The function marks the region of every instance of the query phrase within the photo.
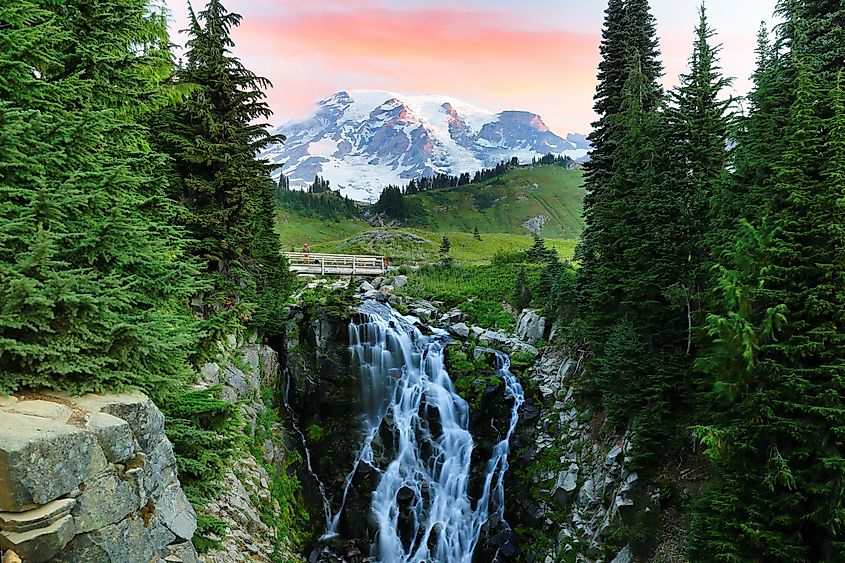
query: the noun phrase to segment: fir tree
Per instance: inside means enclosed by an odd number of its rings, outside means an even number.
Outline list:
[[[162,193],[165,157],[149,149],[146,131],[136,120],[165,102],[169,95],[158,86],[170,64],[165,19],[145,0],[45,3],[22,1],[0,7],[0,143],[0,267],[0,394],[24,387],[50,387],[80,392],[139,386],[160,395],[166,383],[180,381],[189,374],[187,359],[193,340],[187,298],[195,289],[192,278],[196,275],[182,249],[181,232],[171,227],[175,210]]]
[[[638,94],[642,111],[654,110],[662,98],[662,90],[657,81],[662,73],[653,18],[646,0],[610,0],[606,13],[600,50],[602,59],[599,65],[598,80],[594,108],[599,117],[589,138],[592,144],[591,159],[586,165],[584,213],[585,228],[575,254],[582,264],[578,278],[579,305],[593,351],[599,354],[611,327],[622,318],[614,309],[615,303],[605,301],[609,288],[605,275],[613,272],[619,259],[613,249],[616,239],[610,235],[608,227],[616,221],[613,213],[620,203],[608,194],[608,185],[613,179],[617,146],[625,132],[617,117],[623,108],[623,91],[633,72],[637,72],[643,85]]]
[[[529,306],[531,300],[530,297],[530,291],[528,286],[526,270],[524,265],[521,265],[517,273],[516,285],[515,286],[512,301],[517,310],[520,312]]]
[[[678,213],[672,222],[672,230],[687,260],[679,279],[667,280],[673,300],[681,305],[687,318],[687,353],[692,354],[693,332],[705,322],[701,314],[702,302],[710,285],[714,251],[710,247],[721,209],[711,209],[711,203],[715,202],[715,189],[726,168],[728,156],[727,138],[731,117],[729,110],[732,100],[722,98],[722,92],[732,82],[721,74],[719,63],[720,45],[711,45],[714,34],[708,23],[705,7],[701,5],[692,56],[689,60],[689,73],[680,76],[680,84],[672,93],[673,104],[666,113],[670,130],[668,140],[672,164],[676,166],[668,180],[680,193]]]
[[[443,235],[439,249],[440,263],[445,267],[450,267],[452,263],[451,250],[451,242],[447,235]]]
[[[482,241],[482,239],[481,235],[477,226],[474,227],[473,236],[476,241]]]
[[[273,200],[275,188],[268,178],[273,166],[256,158],[256,152],[269,143],[282,140],[282,136],[269,134],[266,125],[257,121],[271,116],[264,91],[271,84],[249,70],[232,54],[231,29],[241,23],[241,16],[227,11],[219,0],[211,0],[199,15],[191,10],[185,67],[176,71],[176,82],[192,85],[193,91],[184,102],[161,113],[156,121],[159,144],[174,157],[178,186],[171,194],[188,209],[184,221],[196,241],[191,250],[204,262],[210,290],[204,299],[203,313],[213,321],[207,324],[207,342],[213,343],[259,307],[270,307],[258,312],[252,322],[261,330],[277,330],[278,324],[268,319],[279,313],[280,301],[286,295],[290,279],[273,226]]]

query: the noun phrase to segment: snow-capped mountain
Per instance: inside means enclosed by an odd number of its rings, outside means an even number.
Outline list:
[[[498,113],[479,108],[450,97],[431,95],[405,95],[384,91],[343,91],[320,101],[316,111],[304,120],[285,123],[275,131],[287,135],[285,143],[269,146],[260,156],[283,166],[275,175],[284,172],[294,188],[310,184],[318,174],[330,181],[333,188],[354,199],[371,200],[377,197],[383,187],[389,184],[402,185],[413,179],[440,173],[459,174],[493,166],[499,162],[517,156],[522,162],[550,153],[567,155],[577,160],[586,157],[590,145],[583,135],[572,134],[563,138],[550,131],[538,115],[524,111],[505,111]]]

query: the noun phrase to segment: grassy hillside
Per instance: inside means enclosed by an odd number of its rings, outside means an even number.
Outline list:
[[[437,261],[440,242],[444,234],[451,238],[453,259],[468,264],[488,264],[496,252],[526,251],[534,242],[523,222],[542,215],[548,218],[541,232],[549,247],[556,248],[562,258],[572,259],[575,242],[582,229],[581,213],[583,194],[581,172],[567,170],[558,166],[544,166],[531,169],[521,168],[484,182],[453,188],[434,190],[406,197],[412,216],[407,226],[399,229],[373,228],[361,219],[328,219],[309,215],[300,209],[288,206],[277,211],[277,230],[285,250],[299,251],[307,241],[316,252],[386,255],[395,263],[425,263]],[[472,230],[477,226],[482,235],[482,241],[474,239]]]
[[[316,217],[303,217],[295,212],[287,211],[278,211],[276,215],[276,230],[281,239],[283,251],[300,251],[304,243],[308,242],[312,246],[330,241],[339,241],[371,228],[362,220],[350,220],[346,219],[334,221]]]
[[[437,261],[440,242],[444,234],[448,236],[451,242],[451,256],[457,261],[469,264],[488,264],[496,252],[506,252],[523,251],[529,249],[533,243],[533,237],[503,233],[489,234],[482,234],[482,241],[476,241],[471,234],[460,232],[436,232],[419,229],[372,229],[342,240],[321,243],[312,246],[316,252],[335,253],[385,255],[394,263],[419,264]],[[547,239],[546,245],[556,249],[562,258],[571,259],[574,252],[575,241],[570,239]]]
[[[523,223],[532,218],[545,217],[546,221],[540,233],[544,238],[576,239],[584,226],[581,215],[584,194],[582,173],[577,170],[567,170],[557,165],[513,170],[500,177],[482,183],[426,192],[406,197],[411,216],[406,226],[437,232],[472,232],[476,226],[483,233],[529,234]]]

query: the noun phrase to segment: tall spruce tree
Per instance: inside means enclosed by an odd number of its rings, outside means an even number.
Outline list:
[[[161,113],[154,122],[158,143],[175,161],[176,188],[171,195],[188,210],[183,220],[195,240],[190,250],[203,261],[210,290],[204,297],[203,312],[209,317],[207,341],[219,339],[236,323],[252,314],[252,323],[257,329],[274,332],[280,328],[277,319],[290,282],[290,276],[273,228],[274,213],[273,200],[275,188],[269,177],[272,167],[267,161],[256,159],[257,151],[270,142],[282,140],[283,136],[270,134],[266,125],[257,121],[271,116],[264,91],[271,83],[247,69],[232,53],[231,29],[241,23],[241,16],[227,11],[219,0],[210,0],[204,10],[197,14],[191,9],[185,66],[176,70],[176,82],[192,85],[193,90],[184,102]]]
[[[778,31],[778,50],[763,45],[752,109],[735,157],[732,195],[744,200],[736,209],[755,209],[759,219],[746,217],[732,252],[721,257],[723,303],[708,319],[714,344],[699,362],[712,379],[714,413],[710,423],[697,429],[713,462],[715,480],[701,501],[692,534],[691,554],[700,560],[840,561],[845,553],[845,347],[845,237],[843,131],[842,59],[830,60],[829,42],[816,39],[840,34],[843,9],[838,2],[806,3],[783,1],[779,6],[784,22]]]
[[[593,146],[590,162],[586,166],[586,195],[584,205],[585,228],[577,249],[577,256],[582,264],[578,277],[579,304],[588,339],[594,351],[599,354],[613,325],[622,318],[616,302],[603,300],[597,297],[608,292],[608,281],[603,277],[619,266],[619,256],[614,254],[615,239],[606,228],[617,220],[612,213],[619,208],[608,193],[608,183],[612,181],[619,142],[624,133],[615,116],[622,111],[624,88],[633,71],[641,75],[643,84],[639,103],[644,111],[654,110],[662,101],[662,89],[657,82],[662,73],[654,22],[647,0],[611,0],[607,7],[600,50],[602,57],[599,68],[594,108],[599,117],[589,138]]]
[[[667,281],[672,287],[673,295],[682,303],[687,320],[687,354],[693,353],[694,332],[703,324],[702,303],[710,286],[713,256],[710,246],[712,233],[723,209],[711,207],[716,187],[725,172],[728,159],[728,132],[731,122],[731,98],[722,98],[722,92],[732,81],[722,75],[719,65],[721,46],[710,43],[715,33],[709,25],[705,7],[701,4],[692,55],[689,60],[689,73],[681,75],[680,84],[671,94],[673,103],[667,111],[669,134],[667,150],[675,167],[669,179],[680,192],[680,205],[672,226],[686,262],[679,278]]]
[[[75,392],[100,391],[131,385],[157,391],[162,383],[188,374],[187,356],[192,343],[190,314],[187,305],[195,272],[182,254],[181,232],[171,227],[173,208],[164,196],[163,156],[149,149],[146,130],[137,123],[137,117],[163,103],[166,95],[158,85],[170,65],[165,19],[147,0],[42,2],[23,0],[0,7],[0,186],[0,394],[26,386],[68,389]]]

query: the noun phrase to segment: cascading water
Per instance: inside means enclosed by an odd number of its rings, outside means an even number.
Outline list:
[[[497,352],[498,364],[497,375],[505,382],[506,396],[513,401],[508,429],[494,447],[490,458],[482,469],[481,494],[470,495],[470,487],[474,442],[469,430],[469,406],[456,392],[444,366],[445,331],[436,331],[430,336],[423,335],[410,321],[386,305],[367,300],[361,307],[362,322],[352,322],[349,327],[353,365],[359,366],[364,413],[365,438],[346,480],[340,506],[330,518],[324,538],[336,536],[350,486],[361,463],[366,464],[378,472],[377,485],[372,492],[371,510],[378,529],[371,554],[376,560],[386,563],[469,563],[480,538],[482,527],[493,515],[504,527],[504,476],[508,466],[509,441],[517,423],[519,406],[523,403],[523,391],[516,377],[510,373],[508,356]]]

